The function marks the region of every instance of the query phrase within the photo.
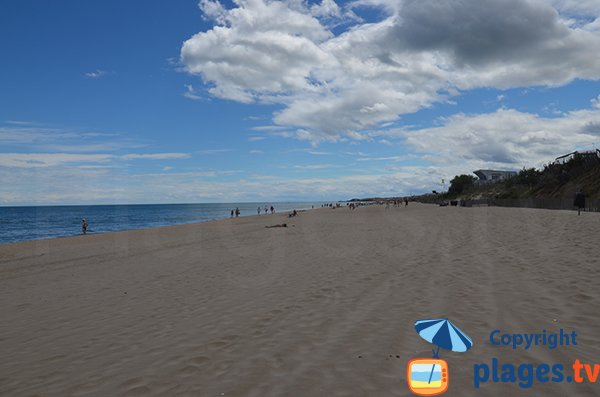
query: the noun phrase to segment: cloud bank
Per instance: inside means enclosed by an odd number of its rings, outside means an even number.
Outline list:
[[[236,0],[234,8],[227,8],[216,0],[202,0],[199,4],[205,18],[213,22],[213,28],[190,37],[181,47],[181,61],[188,72],[201,77],[211,94],[217,97],[247,103],[269,103],[281,105],[283,109],[273,115],[273,124],[289,129],[290,135],[315,142],[337,140],[341,138],[363,139],[367,132],[438,102],[443,102],[461,91],[484,87],[505,88],[528,86],[560,86],[577,79],[600,79],[600,5],[596,0],[579,1],[509,0],[482,2],[478,0],[406,0],[402,1],[366,0],[351,2],[341,6],[330,0],[311,5],[302,1]]]

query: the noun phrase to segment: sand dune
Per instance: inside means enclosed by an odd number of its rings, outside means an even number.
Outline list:
[[[489,383],[473,388],[473,364],[490,362],[492,356],[509,363],[571,363],[576,359],[600,363],[600,319],[597,308],[600,301],[599,214],[577,214],[567,211],[497,208],[445,208],[411,203],[407,208],[317,209],[291,219],[282,214],[163,228],[0,245],[0,396],[408,396],[406,365],[411,358],[431,356],[431,345],[420,338],[413,329],[415,319],[448,317],[473,338],[474,348],[466,353],[441,352],[450,365],[450,396],[504,396],[508,395],[571,396],[600,395],[600,384],[537,383],[527,391],[514,384]],[[487,335],[496,328],[511,332],[550,332],[563,328],[579,332],[579,345],[552,350],[540,347],[524,352],[490,346]],[[264,228],[286,221],[288,228]]]

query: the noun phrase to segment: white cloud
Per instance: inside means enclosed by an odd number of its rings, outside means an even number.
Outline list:
[[[200,154],[207,155],[219,154],[223,153],[227,153],[233,151],[233,149],[205,149],[207,150],[203,150],[199,151]]]
[[[254,131],[265,132],[279,131],[284,130],[287,128],[285,127],[274,125],[265,125],[263,126],[257,126],[250,128]]]
[[[325,169],[341,167],[339,165],[331,164],[308,164],[306,165],[295,165],[294,167],[295,169],[304,170],[318,170]]]
[[[361,161],[390,161],[394,162],[408,160],[406,159],[414,158],[414,156],[406,155],[400,155],[398,156],[391,156],[369,157],[361,157],[356,160]]]
[[[469,173],[478,168],[520,169],[524,167],[539,167],[560,155],[576,149],[589,149],[600,144],[600,107],[591,107],[554,118],[548,118],[511,109],[500,109],[492,113],[471,115],[459,114],[439,120],[438,126],[414,130],[398,129],[372,133],[380,139],[387,137],[405,145],[404,149],[411,149],[413,154],[379,155],[360,152],[318,152],[309,148],[297,149],[293,151],[319,155],[328,153],[348,156],[344,163],[287,164],[290,172],[326,170],[336,170],[335,175],[321,178],[303,178],[273,175],[249,175],[239,170],[200,170],[192,172],[174,172],[167,165],[162,172],[130,174],[113,165],[121,158],[116,154],[32,153],[0,153],[0,202],[6,204],[22,203],[25,198],[37,203],[146,202],[187,202],[194,201],[217,202],[259,200],[343,199],[355,197],[403,195],[441,189],[440,182],[442,178],[448,181],[455,175]],[[156,159],[171,157],[169,153],[150,153]],[[355,162],[361,166],[349,166],[348,162]]]
[[[269,100],[270,95],[284,95],[290,91],[311,89],[311,85],[307,80],[314,66],[330,62],[329,56],[319,48],[318,43],[329,38],[331,34],[314,18],[307,12],[302,12],[291,8],[288,3],[271,1],[267,2],[260,0],[239,0],[240,7],[228,10],[214,21],[218,25],[209,31],[198,33],[184,43],[181,52],[181,59],[188,72],[202,76],[204,80],[216,84],[208,91],[217,96],[242,102],[251,102],[257,100]],[[214,18],[216,10],[221,10],[222,6],[217,2],[206,0],[200,3],[205,15]]]
[[[252,136],[248,138],[249,143],[250,142],[255,142],[264,140],[266,138],[263,136]]]
[[[183,86],[187,89],[186,90],[183,95],[185,97],[189,99],[196,100],[200,100],[204,98],[197,94],[197,90],[190,84],[186,84]]]
[[[76,153],[105,152],[128,148],[131,149],[141,147],[145,145],[139,143],[135,143],[130,140],[116,134],[89,132],[49,127],[31,122],[9,122],[4,126],[0,125],[0,147],[3,147],[7,152],[11,148],[27,149],[29,153],[42,152],[72,152]]]
[[[332,0],[322,0],[322,2],[317,4],[313,4],[310,9],[311,14],[316,17],[333,18],[339,18],[342,16],[341,11],[338,5]]]
[[[184,159],[192,156],[187,153],[163,153],[141,154],[134,153],[120,156],[116,156],[112,154],[101,154],[93,153],[87,154],[65,153],[0,153],[0,167],[36,168],[49,167],[65,167],[78,166],[82,164],[99,163],[106,163],[119,158],[123,160],[155,160]]]
[[[38,124],[37,122],[20,120],[7,120],[6,123],[8,124],[20,126],[37,126]]]
[[[97,70],[85,73],[84,76],[88,78],[95,79],[99,78],[105,75],[106,75],[107,72],[103,70],[97,69]]]
[[[600,16],[600,0],[551,0],[551,3],[562,13],[566,15],[573,16]]]
[[[82,134],[62,130],[54,128],[29,126],[26,124],[18,124],[18,127],[8,126],[0,126],[0,144],[4,145],[28,145],[42,143],[53,142],[59,140],[67,140],[81,138]],[[14,125],[14,122],[9,123]]]
[[[189,153],[156,153],[144,154],[132,153],[121,156],[121,159],[126,160],[135,160],[139,159],[146,160],[156,160],[177,159],[184,159],[192,157]]]
[[[206,18],[214,20],[220,24],[224,24],[225,22],[226,10],[221,4],[218,0],[214,1],[208,0],[200,0],[199,6]]]
[[[478,0],[455,1],[451,0],[364,0],[353,2],[343,10],[331,0],[309,6],[300,1],[240,0],[230,9],[215,1],[202,0],[200,4],[205,16],[215,22],[213,28],[195,35],[184,43],[181,50],[181,60],[189,73],[202,77],[212,95],[245,103],[260,102],[281,104],[283,109],[273,115],[274,124],[283,128],[284,135],[314,142],[338,140],[343,138],[362,139],[368,130],[397,120],[401,115],[414,112],[438,102],[448,102],[448,97],[460,91],[483,87],[505,88],[536,85],[559,86],[576,79],[600,79],[600,30],[591,29],[599,8],[596,0],[576,1],[510,0],[482,2]],[[361,7],[370,7],[381,12],[382,20],[368,23],[359,22],[348,13]],[[353,27],[336,35],[327,26],[332,17],[344,19]],[[576,13],[579,23],[572,26],[564,22]]]
[[[105,163],[113,159],[113,156],[109,154],[83,154],[61,153],[0,153],[0,167],[33,168],[53,167],[62,166],[67,167],[82,163]]]
[[[556,118],[543,118],[534,114],[525,113],[510,109],[501,109],[491,114],[468,115],[460,114],[444,119],[439,127],[428,128],[412,131],[397,131],[393,134],[405,137],[407,146],[421,153],[422,157],[437,167],[442,167],[452,170],[448,176],[471,171],[480,168],[519,169],[523,167],[538,167],[553,160],[558,155],[578,149],[590,149],[600,141],[600,110],[581,110],[568,113]]]

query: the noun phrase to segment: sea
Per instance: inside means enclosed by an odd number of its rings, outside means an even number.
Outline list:
[[[325,202],[301,202],[249,203],[244,203],[165,204],[113,205],[69,206],[34,206],[0,207],[0,243],[5,243],[73,236],[81,234],[81,224],[84,217],[88,222],[88,234],[158,227],[163,226],[185,224],[229,218],[232,209],[239,208],[241,216],[250,216],[257,215],[257,208],[261,207],[261,214],[264,214],[264,207],[274,206],[276,212],[282,212],[314,208],[319,208]]]

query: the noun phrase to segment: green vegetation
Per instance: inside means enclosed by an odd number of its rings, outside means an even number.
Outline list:
[[[450,182],[450,186],[448,192],[448,196],[457,196],[461,194],[466,191],[471,190],[474,186],[476,178],[470,175],[462,174],[463,175],[455,176]]]
[[[482,185],[475,184],[475,178],[468,175],[459,175],[451,180],[448,192],[437,196],[438,199],[512,198],[571,198],[576,191],[580,189],[589,197],[600,198],[600,156],[576,154],[566,163],[547,164],[540,171],[534,168],[522,169],[516,176],[497,183]]]

